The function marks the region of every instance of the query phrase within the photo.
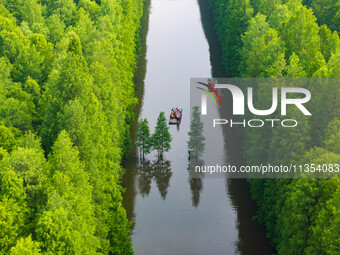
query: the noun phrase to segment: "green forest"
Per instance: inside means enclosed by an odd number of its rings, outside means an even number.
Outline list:
[[[210,0],[209,4],[213,12],[219,42],[222,48],[226,77],[291,78],[340,78],[340,41],[338,33],[340,29],[340,0],[311,0],[305,1],[293,0]],[[338,178],[311,179],[249,179],[252,196],[258,205],[257,220],[267,228],[267,236],[279,254],[340,254],[340,182]],[[276,164],[309,162],[320,163],[340,161],[340,86],[330,87],[313,87],[314,102],[311,108],[316,117],[312,119],[304,119],[299,127],[294,129],[277,128],[245,129],[243,146],[246,162],[251,165],[266,163]],[[256,97],[261,98],[268,92],[268,88],[259,88]],[[290,116],[304,118],[299,111],[291,111]],[[261,102],[262,106],[268,104]]]
[[[140,20],[143,14],[144,0],[7,0],[0,0],[0,206],[0,254],[132,254],[133,250],[129,235],[131,223],[127,219],[125,210],[122,205],[122,188],[120,183],[123,172],[121,161],[130,145],[129,128],[133,118],[132,110],[137,101],[134,95],[133,77],[140,50]]]
[[[164,112],[160,112],[157,119],[157,124],[154,132],[151,136],[148,121],[146,118],[138,120],[137,136],[136,145],[139,149],[140,153],[140,158],[142,162],[145,160],[145,155],[150,153],[152,150],[156,150],[158,159],[160,160],[164,159],[163,154],[171,149],[171,143],[172,139]]]
[[[0,0],[0,239],[0,254],[134,254],[130,238],[131,226],[122,203],[122,179],[124,172],[122,162],[131,146],[130,127],[135,117],[133,110],[138,101],[135,95],[134,77],[138,60],[142,56],[141,21],[145,4],[149,5],[149,0]],[[208,0],[223,54],[223,63],[226,77],[256,78],[318,78],[327,79],[340,78],[340,0]],[[279,255],[296,254],[340,254],[340,179],[329,176],[328,178],[260,179],[248,179],[252,197],[258,206],[256,220],[265,226],[268,238]],[[247,164],[254,165],[265,163],[275,164],[340,162],[340,87],[330,81],[330,86],[312,87],[313,101],[309,108],[315,118],[306,118],[298,111],[290,110],[289,115],[301,119],[300,127],[293,129],[277,128],[243,129],[243,150]],[[152,150],[156,150],[159,159],[145,164],[141,173],[147,175],[146,182],[140,182],[142,196],[150,194],[151,179],[155,179],[162,198],[166,197],[171,175],[171,161],[162,160],[162,154],[170,150],[171,137],[165,113],[160,112],[155,131],[151,136],[147,119],[140,120],[137,129],[140,138],[136,143],[143,157]],[[192,149],[194,142],[203,148],[204,139],[191,127],[189,145],[193,157],[198,158],[202,151]],[[270,103],[260,98],[269,93],[268,88],[260,88],[254,96],[264,108]],[[199,132],[204,129],[197,120],[193,125]],[[193,116],[199,117],[198,109],[194,109]],[[204,187],[200,181],[196,186]]]

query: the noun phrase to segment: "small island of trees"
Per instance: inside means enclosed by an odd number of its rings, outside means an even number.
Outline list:
[[[144,161],[145,155],[150,153],[153,150],[157,150],[158,159],[163,159],[163,153],[168,152],[171,148],[171,144],[172,138],[167,125],[165,113],[161,111],[157,119],[157,124],[154,132],[151,136],[148,122],[146,118],[139,120],[138,122],[137,139],[136,144],[139,149],[140,153],[140,157],[141,161]]]

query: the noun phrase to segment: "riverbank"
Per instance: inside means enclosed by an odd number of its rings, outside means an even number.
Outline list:
[[[1,33],[0,63],[1,67],[0,102],[0,127],[1,131],[0,148],[0,206],[1,212],[0,219],[5,225],[0,231],[0,251],[7,254],[38,253],[65,254],[132,254],[133,250],[129,235],[131,224],[122,205],[122,189],[120,182],[124,172],[121,165],[125,151],[130,147],[129,130],[133,115],[132,110],[136,102],[133,78],[135,70],[137,54],[140,47],[139,32],[140,20],[143,14],[143,1],[68,1],[26,1],[22,2],[5,1],[0,5]]]
[[[340,59],[339,38],[336,31],[331,33],[326,24],[320,27],[316,22],[312,7],[319,6],[311,1],[309,9],[299,2],[288,2],[284,4],[271,4],[266,1],[219,0],[215,1],[210,0],[210,6],[214,14],[218,37],[223,53],[223,61],[227,77],[266,77],[289,78],[307,77],[320,78],[340,78],[339,64]],[[336,253],[340,246],[339,240],[333,230],[339,227],[338,217],[340,188],[338,179],[290,179],[282,180],[267,179],[261,180],[249,179],[253,199],[258,203],[257,220],[267,227],[267,235],[277,250],[278,254],[299,254],[310,253],[321,254]],[[267,129],[263,130],[245,129],[243,133],[244,138],[243,151],[246,161],[250,165],[270,163],[279,164],[295,162],[299,164],[313,162],[331,163],[339,158],[339,151],[327,145],[336,142],[338,133],[334,128],[338,123],[339,114],[327,106],[330,99],[329,94],[337,95],[338,88],[330,87],[324,89],[314,88],[312,94],[317,95],[311,107],[313,118],[307,119],[294,112],[289,114],[301,119],[301,128],[294,130],[280,128],[274,131]],[[257,100],[263,102],[263,96],[266,92],[261,90],[257,95]],[[334,97],[330,105],[336,105],[338,98]],[[327,20],[332,24],[333,20]],[[317,15],[322,15],[317,11]]]

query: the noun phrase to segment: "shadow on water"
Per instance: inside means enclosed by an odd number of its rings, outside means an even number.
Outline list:
[[[262,255],[275,253],[275,250],[270,246],[263,226],[262,226],[253,219],[256,214],[257,209],[256,204],[251,198],[250,187],[248,183],[245,179],[226,179],[226,191],[231,200],[234,207],[237,213],[237,226],[239,233],[239,238],[237,242],[237,250],[242,254],[260,254]],[[197,0],[200,8],[202,26],[209,45],[210,59],[212,67],[212,73],[213,77],[225,77],[224,68],[222,62],[222,51],[218,41],[217,35],[214,26],[214,18],[212,13],[209,9],[209,5],[208,0]],[[225,143],[228,163],[232,165],[239,166],[245,164],[242,147],[243,141],[242,135],[234,128],[228,128],[226,124],[223,128],[224,141],[229,141]],[[229,102],[228,106],[221,109],[226,112],[221,114],[224,116],[232,117],[232,99],[230,95],[224,95],[229,98],[223,99],[223,102]],[[200,187],[199,182],[195,187]],[[199,188],[196,188],[196,196]]]
[[[194,172],[192,166],[196,164],[204,165],[204,161],[200,159],[203,154],[205,149],[205,138],[203,134],[204,129],[204,125],[200,118],[200,112],[198,106],[193,106],[191,113],[190,126],[188,146],[188,157],[189,163],[187,168],[189,175],[188,182],[189,182],[192,195],[192,204],[194,207],[198,207],[200,200],[200,196],[203,190],[203,185],[204,173],[199,173],[193,174]]]
[[[141,22],[141,30],[140,32],[141,36],[139,57],[136,70],[134,79],[135,89],[135,94],[138,99],[138,104],[135,106],[134,111],[135,119],[132,124],[130,130],[130,138],[132,142],[131,146],[131,150],[127,154],[127,159],[123,164],[126,171],[121,185],[125,188],[129,188],[128,192],[123,193],[123,205],[126,210],[128,219],[132,222],[132,230],[134,229],[135,221],[134,222],[135,216],[135,199],[137,191],[136,190],[135,183],[137,172],[138,164],[137,149],[135,145],[138,118],[140,114],[141,108],[143,104],[144,88],[144,83],[146,72],[146,51],[147,47],[146,40],[148,31],[149,19],[151,0],[146,0],[144,4],[143,15]]]
[[[171,162],[168,160],[162,160],[158,159],[151,162],[147,160],[140,164],[138,168],[138,183],[139,193],[143,197],[148,196],[150,192],[152,180],[155,180],[156,184],[163,200],[166,198],[167,192],[169,185],[170,179],[172,175],[171,168]]]
[[[211,72],[213,77],[219,78],[220,77],[225,77],[224,66],[223,68],[222,52],[214,26],[214,19],[212,13],[209,9],[209,7],[208,0],[197,0],[199,5],[201,17],[202,26],[204,31],[204,33],[209,45],[209,50],[210,60],[212,68]]]
[[[187,168],[189,174],[188,181],[189,182],[192,196],[192,205],[197,208],[200,202],[200,197],[203,190],[204,173],[193,174],[190,164],[189,164]],[[204,165],[204,162],[200,162],[200,164]]]
[[[139,163],[137,150],[135,146],[137,121],[143,105],[144,89],[144,82],[146,71],[146,38],[148,31],[150,0],[147,0],[144,7],[144,16],[142,22],[142,33],[140,57],[135,75],[135,93],[139,100],[139,104],[134,108],[135,120],[131,127],[132,150],[126,155],[128,159],[124,163],[125,173],[122,186],[129,189],[123,195],[123,204],[126,210],[128,218],[133,223],[132,232],[136,227],[135,223],[136,216],[135,211],[138,206],[136,199],[138,193],[142,197],[152,197],[151,185],[154,181],[164,203],[166,199],[170,205],[177,205],[176,201],[183,201],[179,199],[171,199],[170,180],[175,178],[176,172],[171,170],[171,164],[175,171],[179,169],[177,161],[158,160],[145,161],[143,165]],[[231,200],[237,214],[237,220],[238,239],[236,245],[237,253],[244,254],[272,254],[273,251],[265,237],[265,230],[252,219],[256,212],[256,205],[250,198],[249,184],[243,179],[226,179],[226,194]],[[183,254],[192,254],[196,247],[203,247],[196,243],[191,247],[182,240],[184,235],[190,236],[195,235],[198,240],[202,240],[199,235],[202,229],[206,230],[209,226],[204,224],[207,219],[201,214],[197,214],[205,220],[200,221],[197,225],[203,228],[195,228],[191,221],[188,221],[190,225],[185,225],[186,221],[180,221],[183,217],[176,219],[171,211],[162,210],[171,225],[177,222],[185,223],[176,226],[179,230],[169,238],[169,234],[164,239],[156,238],[164,232],[157,232],[157,224],[168,229],[168,233],[173,229],[164,222],[151,213],[151,220],[145,221],[143,226],[154,227],[152,233],[144,232],[134,239],[141,254],[148,254],[149,243],[155,239],[162,242],[157,246],[161,247],[163,252],[167,251],[167,244],[176,244],[168,247],[180,247]],[[210,59],[213,77],[224,77],[221,51],[214,28],[213,17],[208,8],[208,0],[198,0],[204,32],[209,44]],[[235,129],[223,129],[224,140],[228,140],[226,147],[229,163],[235,165],[243,164],[244,160],[242,156],[242,139]],[[203,191],[204,174],[195,179],[189,172],[187,183],[190,185],[192,206],[196,208],[194,212],[204,212],[205,208],[202,204],[209,202],[200,197]],[[183,207],[177,212],[191,212],[189,208]],[[215,250],[224,250],[224,247],[219,247]],[[168,204],[163,203],[159,210]],[[230,112],[231,107],[225,109]],[[177,184],[181,179],[176,179]],[[193,215],[192,220],[197,220]],[[192,236],[191,241],[196,240]],[[182,190],[180,185],[177,189]],[[150,221],[154,222],[153,226]],[[206,190],[210,189],[206,186]]]

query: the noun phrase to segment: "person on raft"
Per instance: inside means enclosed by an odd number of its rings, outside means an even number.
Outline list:
[[[175,113],[173,109],[171,109],[171,111],[170,118],[173,119],[175,118]]]
[[[181,110],[177,107],[175,110],[175,116],[178,121],[180,120]]]
[[[170,118],[172,119],[176,119],[178,122],[180,119],[181,111],[178,107],[175,109],[171,109],[171,111]]]

